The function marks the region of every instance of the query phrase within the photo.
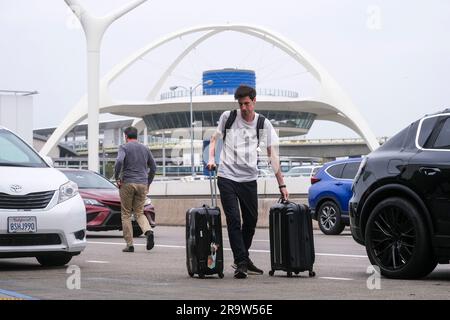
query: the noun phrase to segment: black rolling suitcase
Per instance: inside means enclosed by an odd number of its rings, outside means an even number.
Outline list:
[[[309,277],[315,276],[313,269],[315,258],[314,243],[312,225],[312,219],[309,207],[305,205],[280,200],[278,203],[271,207],[269,218],[271,265],[271,270],[268,275],[273,276],[276,270],[286,271],[288,277],[292,277],[292,273],[298,274],[300,272],[309,271]]]
[[[217,199],[216,176],[214,172],[214,193],[213,190],[211,172],[210,177],[211,198],[212,206],[210,207],[206,204],[199,208],[191,208],[186,213],[186,261],[188,273],[192,278],[197,273],[199,278],[203,278],[207,275],[211,275],[218,274],[219,278],[224,278],[223,269],[223,242],[222,237],[221,214],[220,210],[217,206]]]

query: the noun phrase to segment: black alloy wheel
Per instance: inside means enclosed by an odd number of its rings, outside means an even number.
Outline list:
[[[430,236],[423,218],[417,209],[412,203],[405,199],[396,197],[392,197],[381,201],[373,210],[368,220],[365,235],[366,250],[371,263],[380,267],[381,274],[390,278],[402,278],[406,279],[423,277],[433,270],[437,264],[432,252]]]

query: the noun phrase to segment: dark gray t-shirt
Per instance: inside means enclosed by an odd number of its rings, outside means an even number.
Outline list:
[[[133,183],[150,185],[156,172],[156,165],[151,152],[148,148],[137,141],[131,141],[120,146],[115,166],[115,179],[120,180],[124,183]]]

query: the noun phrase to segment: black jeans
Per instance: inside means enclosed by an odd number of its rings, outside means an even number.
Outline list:
[[[229,239],[234,258],[234,263],[239,263],[247,260],[249,256],[248,251],[251,245],[257,223],[258,213],[257,181],[239,183],[219,176],[218,181],[218,185],[220,192],[221,202],[226,218]],[[242,227],[241,224],[241,217],[239,204],[242,212]]]

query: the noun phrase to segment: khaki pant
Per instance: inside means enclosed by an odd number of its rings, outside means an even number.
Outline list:
[[[121,215],[123,232],[123,236],[128,247],[133,245],[133,230],[131,218],[134,211],[135,219],[144,233],[152,229],[144,213],[144,206],[148,189],[147,185],[131,183],[123,183],[120,188],[121,210]]]

